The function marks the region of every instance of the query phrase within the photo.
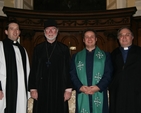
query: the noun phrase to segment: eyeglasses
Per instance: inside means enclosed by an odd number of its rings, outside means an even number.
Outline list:
[[[50,31],[55,32],[57,30],[54,26],[53,28],[46,28],[45,31],[50,32]]]
[[[118,36],[119,38],[123,37],[127,37],[131,36],[131,33],[128,33],[124,34],[119,34]]]

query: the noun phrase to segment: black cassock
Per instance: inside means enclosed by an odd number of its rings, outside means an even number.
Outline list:
[[[64,95],[65,89],[73,87],[72,86],[72,84],[71,84],[69,72],[70,58],[69,50],[67,46],[59,42],[56,42],[55,40],[55,42],[51,44],[47,42],[44,42],[36,46],[34,50],[32,62],[31,71],[29,79],[29,90],[32,89],[37,89],[38,91],[38,100],[36,101],[34,101],[34,113],[68,113],[68,101],[64,102]],[[49,57],[49,61],[48,59]]]
[[[113,61],[114,71],[111,84],[109,89],[110,105],[110,113],[141,113],[141,47],[139,47],[134,45],[133,44],[129,50],[128,49],[128,53],[125,64],[122,55],[122,51],[121,53],[120,48],[118,48],[113,51],[111,56]]]

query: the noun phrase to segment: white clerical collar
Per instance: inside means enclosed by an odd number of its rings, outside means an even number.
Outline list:
[[[13,43],[17,43],[17,41],[13,41]]]
[[[128,47],[125,47],[122,49],[127,50],[128,50]]]

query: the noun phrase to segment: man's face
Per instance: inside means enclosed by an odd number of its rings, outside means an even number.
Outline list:
[[[45,28],[44,33],[47,39],[47,40],[52,41],[54,41],[56,38],[58,33],[58,29],[56,27],[52,26],[50,27]]]
[[[19,25],[15,23],[10,23],[8,27],[8,30],[5,30],[5,34],[9,37],[8,38],[14,41],[16,41],[19,37],[20,34]]]
[[[94,32],[91,31],[87,31],[84,36],[83,42],[85,43],[87,49],[88,48],[94,48],[96,44],[97,39]]]
[[[132,35],[131,31],[126,28],[125,28],[121,30],[118,35],[119,42],[122,48],[123,47],[127,47],[131,45],[132,45],[132,41],[134,37]]]

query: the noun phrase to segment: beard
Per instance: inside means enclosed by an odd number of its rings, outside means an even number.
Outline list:
[[[52,37],[50,37],[45,34],[46,39],[50,41],[52,41],[56,39],[57,35],[57,34]]]

